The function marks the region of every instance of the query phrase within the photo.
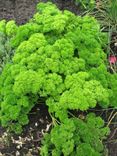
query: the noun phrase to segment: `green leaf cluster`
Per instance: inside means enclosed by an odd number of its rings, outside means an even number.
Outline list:
[[[63,123],[60,124],[62,125],[57,125],[51,130],[50,134],[45,134],[44,138],[42,142],[43,145],[41,149],[41,156],[63,156],[61,155],[68,156],[102,156],[104,151],[103,152],[104,148],[102,141],[108,134],[109,133],[109,129],[108,127],[104,127],[104,121],[99,117],[97,117],[93,114],[91,113],[86,116],[85,120],[83,120],[76,118],[72,118],[68,119]]]
[[[52,154],[54,156],[60,156],[61,154],[68,155],[76,155],[76,152],[84,156],[84,151],[89,151],[90,155],[95,156],[101,155],[103,148],[101,141],[104,137],[107,131],[101,127],[104,127],[103,122],[100,118],[96,118],[94,115],[87,118],[85,123],[79,119],[70,118],[68,111],[75,110],[80,110],[85,111],[91,108],[95,108],[97,104],[104,108],[111,106],[117,107],[116,84],[117,73],[112,75],[107,71],[106,53],[101,49],[105,44],[104,34],[100,30],[100,26],[96,20],[92,17],[87,16],[81,17],[75,15],[69,11],[60,11],[54,4],[50,3],[39,3],[37,6],[37,12],[29,22],[23,25],[16,27],[13,22],[7,24],[7,35],[10,36],[10,43],[11,47],[15,52],[11,62],[7,63],[0,76],[0,122],[3,127],[8,127],[13,131],[20,133],[24,125],[28,123],[28,114],[37,103],[40,97],[46,99],[46,105],[48,106],[49,112],[61,122],[61,125],[56,126],[52,131],[52,133],[47,137],[46,146],[42,147],[43,155],[48,156],[48,150],[53,149]],[[3,27],[0,28],[3,32]],[[60,141],[61,138],[63,142]]]
[[[98,102],[98,104],[103,107],[109,107],[111,97],[117,98],[114,94],[115,89],[109,89],[114,87],[114,83],[112,86],[110,84],[116,82],[107,79],[109,74],[106,68],[106,55],[102,49],[102,45],[103,35],[100,31],[100,27],[96,20],[92,17],[84,16],[85,17],[76,16],[72,13],[66,10],[63,12],[58,9],[55,5],[50,3],[39,3],[37,6],[37,12],[29,22],[21,26],[16,26],[13,20],[6,24],[5,21],[2,21],[0,30],[4,32],[9,36],[12,36],[10,40],[11,47],[15,50],[15,54],[12,59],[12,63],[7,64],[0,77],[1,108],[0,113],[1,117],[0,119],[3,126],[7,126],[18,123],[20,125],[19,119],[20,115],[27,115],[39,97],[43,97],[47,99],[46,102],[49,107],[49,111],[56,114],[56,115],[60,120],[67,115],[67,111],[77,109],[82,110],[86,110],[89,108],[94,108]],[[7,28],[4,30],[5,23]],[[62,114],[64,111],[64,116]]]
[[[6,63],[10,61],[12,56],[13,56],[14,51],[13,50],[11,47],[10,42],[10,38],[15,34],[17,27],[14,21],[12,21],[6,22],[5,20],[1,20],[3,21],[0,21],[0,72],[1,74],[2,70]]]
[[[75,0],[76,5],[82,5],[80,6],[84,9],[88,9],[90,10],[94,9],[95,5],[96,5],[96,1],[94,0]]]
[[[66,120],[65,116],[68,116],[68,110],[80,110],[84,111],[90,109],[88,108],[92,108],[96,107],[97,103],[102,107],[104,108],[109,106],[109,97],[110,89],[109,91],[103,87],[99,81],[90,79],[89,73],[85,72],[78,72],[78,73],[70,75],[67,75],[64,81],[65,87],[65,89],[59,97],[55,98],[55,96],[53,97],[48,98],[46,102],[49,107],[49,111],[52,113],[56,112],[55,113],[56,117],[63,121],[65,118]]]

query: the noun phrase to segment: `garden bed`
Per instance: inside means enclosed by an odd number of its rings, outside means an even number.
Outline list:
[[[39,149],[41,144],[41,140],[43,136],[44,132],[45,132],[49,131],[52,126],[51,118],[50,117],[46,106],[42,104],[37,104],[32,110],[29,115],[29,121],[30,121],[28,125],[24,127],[23,133],[20,135],[14,135],[13,133],[13,136],[5,131],[3,128],[0,128],[0,156],[38,156],[39,154]],[[22,24],[27,22],[32,16],[35,11],[35,8],[36,4],[40,1],[36,0],[0,0],[0,19],[8,19],[6,20],[15,19],[18,24]],[[116,156],[117,154],[117,123],[116,125],[117,119],[117,115],[115,116],[114,117],[115,112],[113,109],[101,110],[98,107],[93,110],[89,110],[92,112],[92,111],[104,118],[105,124],[110,126],[111,132],[108,138],[105,142],[105,144],[108,148],[109,152],[109,156]],[[75,5],[73,1],[63,0],[53,0],[53,1],[61,10],[67,9],[75,13],[75,14],[79,14],[80,12],[78,6]],[[84,114],[81,112],[75,112],[76,117],[77,116],[81,116]],[[116,49],[114,46],[114,51],[116,51]]]

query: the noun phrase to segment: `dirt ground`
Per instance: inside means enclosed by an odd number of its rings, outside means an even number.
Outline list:
[[[43,136],[44,132],[49,130],[52,125],[51,124],[51,120],[47,111],[47,109],[42,103],[41,105],[37,105],[31,112],[29,115],[30,121],[28,125],[24,127],[24,130],[21,136],[15,135],[11,136],[2,128],[0,128],[0,156],[39,156],[39,153],[40,141]],[[26,23],[33,15],[35,11],[36,5],[39,1],[40,0],[0,0],[0,19],[4,19],[8,20],[12,19],[16,20],[17,23],[20,24]],[[107,145],[109,152],[109,156],[117,156],[117,125],[111,123],[116,122],[115,121],[112,120],[110,125],[111,129],[111,133],[106,142],[105,140],[105,145]],[[67,9],[75,13],[75,14],[79,14],[80,12],[79,8],[74,4],[73,0],[51,0],[61,9]],[[109,113],[108,117],[104,117],[104,118],[108,119],[111,114],[114,113],[112,109]],[[42,0],[45,2],[48,0]],[[103,111],[102,114],[104,113]]]
[[[46,2],[49,0],[0,0],[0,19],[8,19],[6,20],[15,19],[19,25],[20,24],[26,23],[26,21],[32,17],[35,11],[36,5],[37,3],[41,1]],[[77,14],[79,13],[78,7],[75,5],[73,1],[69,0],[51,0],[61,9],[68,9],[72,11]]]

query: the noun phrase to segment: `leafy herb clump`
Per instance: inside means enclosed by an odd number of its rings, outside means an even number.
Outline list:
[[[104,127],[104,122],[100,117],[96,117],[95,115],[91,113],[86,116],[85,120],[83,120],[76,118],[72,118],[68,119],[63,123],[61,125],[57,125],[51,130],[50,134],[45,134],[44,138],[42,142],[43,145],[41,149],[41,156],[63,156],[61,155],[68,156],[92,156],[99,156],[103,155],[104,145],[103,147],[102,141],[106,136],[109,132],[109,129],[106,127]]]
[[[0,77],[0,121],[3,127],[8,127],[17,133],[21,133],[22,126],[28,123],[28,113],[37,102],[40,97],[44,97],[51,113],[61,121],[68,119],[68,110],[73,110],[77,109],[82,110],[88,110],[88,108],[94,108],[97,104],[105,108],[112,105],[116,107],[116,103],[112,100],[112,96],[115,101],[117,101],[117,97],[115,91],[114,80],[117,76],[111,76],[106,67],[107,63],[106,59],[106,55],[102,49],[104,42],[104,34],[100,31],[100,27],[97,21],[93,17],[85,16],[83,17],[77,16],[66,10],[62,12],[52,3],[39,3],[37,6],[37,12],[29,22],[21,26],[18,26],[15,32],[10,39],[11,46],[15,51],[12,61],[6,65]]]

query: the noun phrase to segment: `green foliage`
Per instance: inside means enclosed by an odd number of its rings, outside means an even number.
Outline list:
[[[5,28],[6,22],[7,21],[3,20],[1,21],[0,22],[0,32],[5,33]]]
[[[102,28],[103,26],[105,30],[105,28],[109,31],[116,32],[117,26],[117,0],[108,0],[104,1],[106,0],[101,0],[100,2],[99,0],[97,7],[96,5],[96,9],[91,13],[100,21]],[[110,29],[111,27],[111,31]]]
[[[85,9],[90,9],[90,10],[94,9],[96,2],[95,0],[75,0],[76,5],[80,5]]]
[[[40,97],[44,97],[46,99],[46,103],[49,107],[49,111],[58,118],[61,122],[68,119],[68,110],[72,110],[76,109],[81,110],[86,110],[90,108],[94,108],[98,103],[100,106],[105,108],[111,105],[116,106],[115,102],[111,102],[112,97],[116,99],[114,81],[115,83],[116,76],[112,76],[112,80],[107,79],[110,74],[107,72],[106,65],[106,55],[102,50],[104,38],[104,34],[100,32],[100,27],[98,23],[94,18],[87,16],[82,17],[76,16],[72,13],[68,11],[60,11],[53,3],[39,3],[37,6],[37,12],[29,22],[21,26],[15,27],[14,22],[7,24],[7,35],[11,36],[10,41],[11,46],[15,51],[12,61],[6,65],[0,77],[0,121],[3,127],[9,127],[17,133],[21,131],[22,126],[28,123],[28,113],[37,102]],[[3,21],[1,25],[5,25]],[[105,68],[103,73],[104,66]],[[4,29],[0,27],[0,29]]]
[[[42,146],[40,154],[42,155],[40,156],[63,156],[61,155],[68,156],[92,156],[99,156],[103,155],[104,149],[104,147],[102,143],[102,140],[105,139],[109,132],[109,129],[106,127],[104,127],[104,122],[100,117],[96,117],[94,114],[91,114],[87,115],[84,121],[80,119],[74,118],[67,119],[65,122],[60,125],[56,125],[51,131],[50,134],[45,134],[44,138],[42,141],[43,146]]]
[[[15,34],[17,27],[15,24],[15,22],[13,21],[5,22],[7,21],[4,20],[0,21],[0,74],[5,64],[10,61],[12,56],[14,52],[11,47],[10,42],[10,38]]]
[[[96,20],[92,17],[86,16],[83,17],[77,16],[66,10],[61,12],[53,3],[39,3],[37,6],[37,11],[31,20],[27,23],[20,26],[16,26],[14,20],[7,23],[4,20],[0,22],[0,32],[1,34],[0,43],[3,47],[3,53],[6,48],[6,42],[8,39],[10,47],[7,51],[9,55],[11,51],[15,51],[11,61],[7,61],[0,76],[0,122],[2,126],[8,128],[16,133],[21,133],[23,126],[29,123],[28,114],[41,97],[46,99],[46,104],[52,116],[57,118],[60,124],[55,126],[52,130],[50,134],[46,134],[42,143],[41,154],[43,156],[62,156],[60,155],[69,156],[102,156],[104,151],[104,147],[102,143],[109,131],[108,127],[104,127],[104,122],[100,117],[96,117],[94,114],[90,114],[83,120],[75,118],[71,118],[68,111],[75,110],[80,110],[85,111],[91,108],[95,108],[97,104],[104,108],[106,108],[110,106],[117,107],[117,74],[111,75],[107,70],[107,57],[102,49],[106,43],[106,39],[105,34],[100,31],[100,26]]]
[[[52,113],[55,112],[56,117],[58,117],[61,121],[65,120],[68,115],[67,112],[67,110],[73,110],[78,109],[83,111],[88,109],[89,108],[93,108],[95,107],[97,103],[102,107],[107,107],[109,104],[109,90],[103,88],[99,81],[95,80],[90,80],[90,77],[88,73],[86,72],[79,72],[76,74],[68,75],[64,81],[65,85],[65,90],[59,97],[59,98],[52,97],[48,98],[46,102],[50,109],[48,110]]]
[[[114,75],[110,75],[108,78],[109,86],[111,89],[110,95],[111,93],[110,100],[112,102],[110,102],[112,106],[114,106],[117,110],[117,74],[112,74]],[[114,93],[114,94],[113,95],[113,93]]]
[[[116,26],[117,24],[117,17],[116,19],[117,15],[117,0],[114,0],[110,2],[110,5],[108,9],[109,19],[112,23],[113,24]]]

